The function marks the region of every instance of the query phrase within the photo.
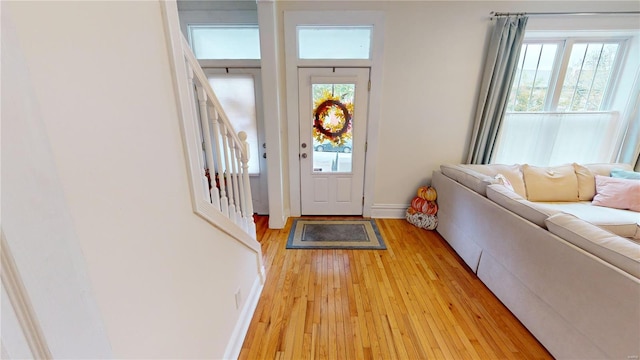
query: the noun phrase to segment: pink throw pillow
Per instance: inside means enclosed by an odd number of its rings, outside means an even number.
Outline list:
[[[591,204],[595,205],[620,209],[627,209],[640,212],[640,181],[631,179],[613,178],[599,175],[595,175],[596,193]]]

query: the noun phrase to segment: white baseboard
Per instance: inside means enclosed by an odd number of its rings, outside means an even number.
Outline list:
[[[247,332],[264,286],[259,275],[254,282],[249,296],[248,296],[232,334],[231,338],[228,343],[223,356],[223,359],[237,359],[239,355]]]
[[[400,219],[405,218],[406,209],[411,205],[407,204],[374,204],[371,209],[371,218],[379,218]]]

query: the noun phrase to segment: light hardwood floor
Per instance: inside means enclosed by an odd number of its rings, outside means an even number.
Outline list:
[[[285,247],[292,220],[281,230],[269,230],[266,217],[257,217],[257,226],[267,273],[267,280],[242,348],[240,359],[548,359],[552,357],[525,328],[480,281],[436,232],[419,229],[402,220],[380,219],[376,221],[388,250],[289,250]]]

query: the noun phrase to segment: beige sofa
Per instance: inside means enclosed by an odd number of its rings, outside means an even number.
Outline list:
[[[571,164],[573,175],[568,167],[548,169],[516,165],[442,165],[440,171],[434,171],[432,182],[438,193],[439,223],[437,230],[485,284],[556,358],[579,359],[637,359],[640,354],[640,242],[640,213],[591,205],[591,199],[595,195],[594,175],[608,176],[612,168],[631,169],[627,164],[601,164],[585,165]],[[555,183],[551,186],[543,180],[538,182],[536,171],[544,176],[544,171],[553,173],[564,172],[567,184]],[[566,195],[573,192],[576,185],[576,200]],[[505,179],[513,191],[503,184]]]

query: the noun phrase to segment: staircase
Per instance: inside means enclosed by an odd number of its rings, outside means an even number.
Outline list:
[[[203,152],[203,170],[200,175],[202,183],[202,191],[206,201],[250,235],[254,240],[256,232],[254,221],[248,168],[249,152],[246,132],[236,133],[231,122],[225,113],[206,77],[189,46],[188,42],[182,36],[182,44],[189,83],[190,96],[196,99],[193,112],[197,118],[200,131],[201,145]]]
[[[264,270],[260,245],[256,239],[256,228],[254,220],[248,165],[249,157],[249,147],[246,133],[235,131],[232,123],[217,98],[187,41],[179,30],[177,11],[165,9],[168,42],[170,47],[174,78],[178,101],[178,111],[182,122],[183,142],[188,159],[192,202],[194,212],[213,225],[254,252],[259,272],[264,283]]]

